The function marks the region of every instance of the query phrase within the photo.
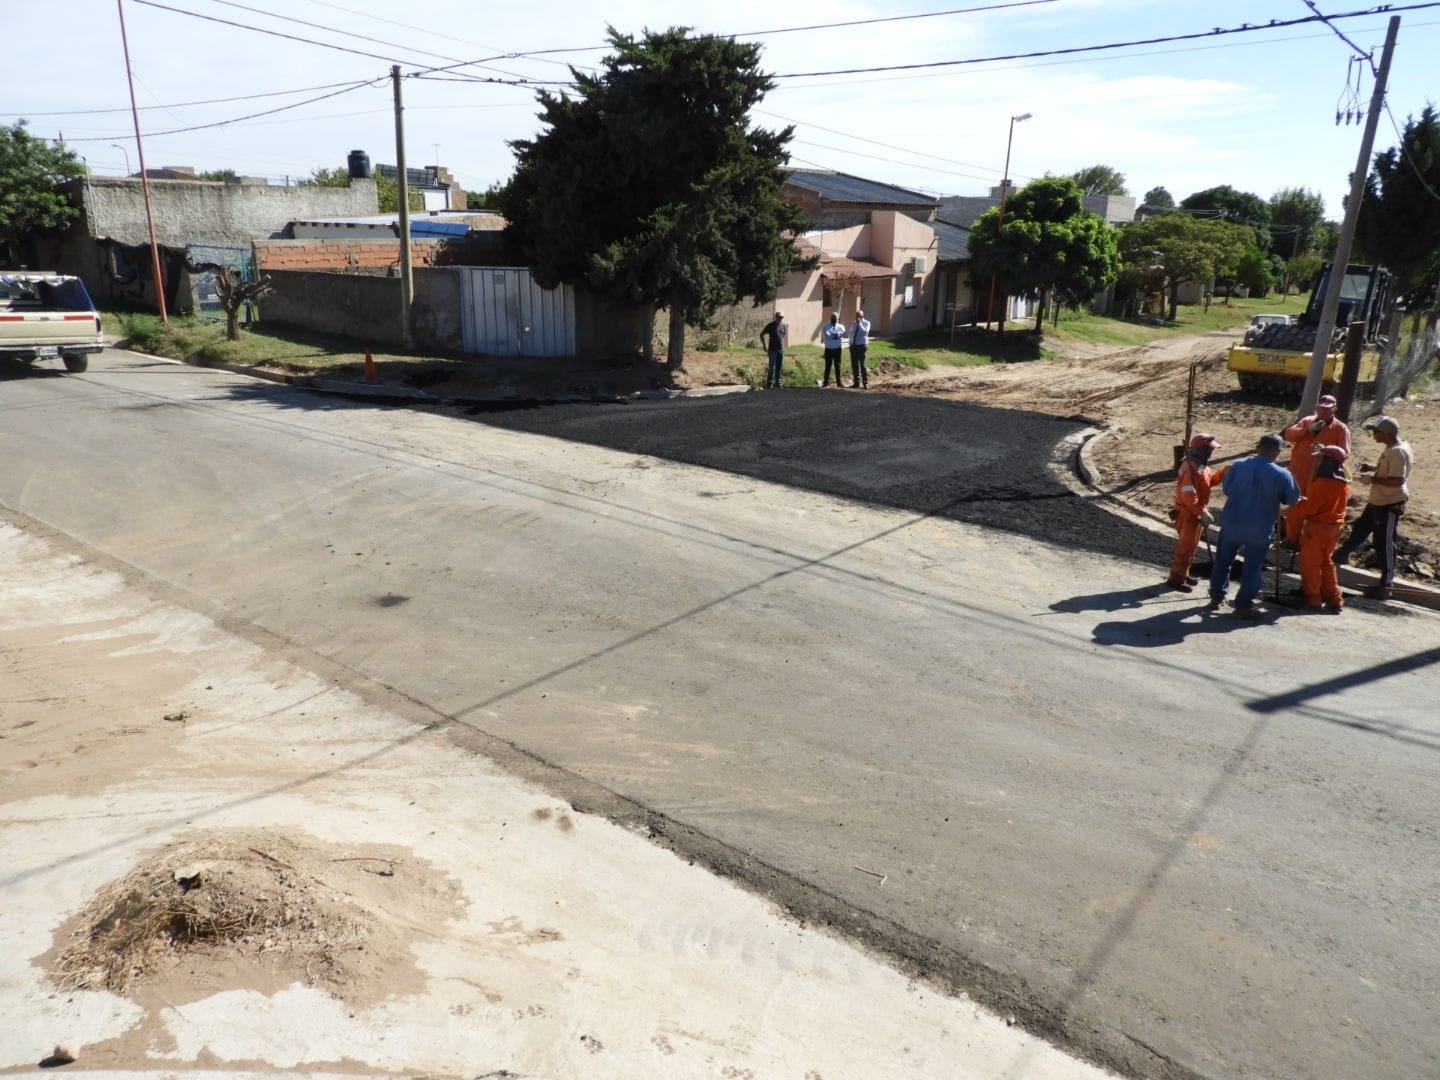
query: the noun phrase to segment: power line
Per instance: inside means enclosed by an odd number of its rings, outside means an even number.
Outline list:
[[[1301,0],[1320,20],[1331,31],[1343,42],[1353,50],[1357,56],[1364,60],[1369,66],[1373,77],[1378,74],[1370,51],[1363,50],[1335,26],[1331,25],[1330,21],[1319,9],[1316,3],[1311,0]]]
[[[1414,174],[1417,180],[1425,189],[1430,196],[1440,202],[1440,195],[1430,186],[1419,167],[1411,157],[1405,146],[1405,140],[1387,100],[1383,105],[1384,109],[1397,136],[1397,147]]]
[[[992,172],[1000,172],[987,166],[949,158],[856,135],[852,133],[805,121],[798,120],[759,108],[751,110],[756,114],[769,116],[787,123],[843,136],[855,141],[943,162]],[[955,174],[959,175],[970,175],[976,179],[989,179],[971,174]]]
[[[788,33],[851,27],[932,18],[952,15],[978,13],[1032,6],[1057,2],[1057,0],[1011,0],[1011,2],[994,3],[976,7],[919,13],[906,15],[842,21],[838,22],[727,34],[698,35],[702,37],[732,37],[737,38],[771,36]]]
[[[290,90],[266,92],[213,99],[208,99],[163,105],[139,106],[139,111],[147,111],[261,99],[271,97],[282,96],[353,85],[353,82],[323,84]],[[24,115],[33,117],[96,115],[115,113],[128,113],[130,109],[122,107],[75,110],[32,112],[26,111]]]
[[[391,42],[344,30],[328,25],[304,20],[239,3],[234,0],[211,0],[211,2],[272,18],[368,42],[394,46],[412,53],[458,63],[457,58],[427,50]],[[483,62],[476,62],[472,66],[481,67],[514,77],[524,78],[516,73],[497,68],[487,67]]]
[[[1087,53],[1270,30],[1332,20],[1361,17],[1377,14],[1440,7],[1440,0],[1401,6],[1383,5],[1375,8],[1322,17],[1310,16],[1287,20],[1272,20],[1264,24],[1243,24],[1239,27],[1215,28],[1207,31],[1074,47],[953,60],[832,70],[775,74],[770,78],[791,79],[896,71],[919,70]]]
[[[760,37],[815,30],[845,28],[882,23],[914,20],[960,14],[978,13],[1053,3],[1059,0],[1008,0],[1008,1],[967,8],[917,13],[909,15],[839,21],[828,23],[735,33],[708,33],[695,35],[693,40]],[[550,54],[602,51],[611,47],[608,43],[596,46],[561,48],[511,53],[502,58],[537,58]]]
[[[434,31],[433,27],[427,28],[419,27],[328,2],[328,0],[308,0],[311,3],[347,14],[431,35]],[[499,47],[452,36],[452,40],[495,51]],[[538,62],[564,66],[569,66],[566,61],[541,59]],[[518,57],[523,56],[528,58],[527,54],[514,54]],[[508,57],[512,54],[502,54]]]
[[[147,137],[170,135],[225,126],[285,111],[358,90],[386,80],[382,77],[350,84],[342,89],[301,101],[263,111],[225,120],[167,130],[146,133]],[[133,135],[82,137],[66,141],[75,142],[113,142],[118,139],[133,137]]]
[[[152,0],[132,0],[133,3],[188,16],[216,23],[293,41],[383,61],[390,64],[409,63],[390,56],[373,53],[275,31],[263,29],[246,24],[169,6]]]

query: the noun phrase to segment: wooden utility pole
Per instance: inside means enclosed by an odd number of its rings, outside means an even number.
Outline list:
[[[134,88],[134,82],[123,8],[123,0],[117,0],[123,52],[125,61],[136,141],[143,197],[149,234],[153,280],[158,311],[162,323],[168,322],[163,275],[155,229],[153,212]]]
[[[407,168],[406,164],[400,65],[394,65],[391,70],[393,89],[396,136],[397,182],[400,251],[401,315],[402,340],[407,348],[413,343],[411,319],[413,299],[413,275],[411,255]]]
[[[1353,173],[1350,193],[1326,288],[1312,357],[1303,392],[1298,416],[1310,415],[1319,395],[1337,316],[1341,291],[1346,274],[1366,181],[1370,170],[1370,158],[1401,18],[1397,15],[1390,18],[1355,169]]]
[[[1335,379],[1337,403],[1336,414],[1337,418],[1348,424],[1351,418],[1351,412],[1356,392],[1367,324],[1363,319],[1349,323],[1342,370]]]

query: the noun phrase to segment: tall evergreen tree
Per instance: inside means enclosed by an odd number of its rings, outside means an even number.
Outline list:
[[[685,325],[706,325],[718,308],[744,298],[767,303],[791,271],[815,264],[801,256],[790,239],[803,225],[800,211],[779,199],[792,129],[773,132],[749,125],[749,113],[775,84],[759,68],[759,46],[711,36],[693,37],[683,26],[634,38],[609,29],[612,51],[594,76],[573,69],[576,95],[539,93],[544,131],[535,139],[512,141],[518,167],[499,199],[512,236],[542,285],[578,284],[626,301],[669,307],[668,360],[672,367],[681,364]]]
[[[1376,156],[1366,183],[1357,224],[1357,240],[1366,257],[1385,266],[1395,277],[1393,296],[1415,308],[1434,302],[1436,277],[1440,270],[1440,120],[1433,106],[1426,106],[1418,119],[1408,119],[1399,144]]]

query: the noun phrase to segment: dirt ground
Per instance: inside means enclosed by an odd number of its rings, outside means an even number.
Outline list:
[[[1083,415],[1105,429],[1093,454],[1101,488],[1163,515],[1173,499],[1173,448],[1184,442],[1185,400],[1190,364],[1197,364],[1193,430],[1213,433],[1222,444],[1216,460],[1221,463],[1248,455],[1260,433],[1283,430],[1294,418],[1293,404],[1241,392],[1224,363],[1237,335],[1223,332],[1167,340],[1137,347],[1017,364],[876,376],[871,389],[928,395],[1065,416]],[[1399,420],[1402,436],[1413,448],[1415,461],[1408,510],[1401,524],[1400,575],[1429,581],[1440,574],[1440,460],[1434,450],[1440,443],[1440,395],[1391,401],[1385,412]],[[1354,463],[1374,462],[1380,446],[1353,422]],[[1369,487],[1359,478],[1352,488],[1352,513],[1364,505]],[[1367,566],[1368,550],[1356,556],[1355,565]]]

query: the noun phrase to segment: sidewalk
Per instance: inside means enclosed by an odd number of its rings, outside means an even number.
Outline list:
[[[822,931],[799,926],[761,900],[693,866],[636,833],[575,811],[450,741],[443,720],[344,689],[311,672],[315,658],[263,648],[55,539],[0,521],[0,840],[6,853],[0,897],[0,1071],[29,1076],[59,1043],[74,1048],[76,1069],[95,1076],[398,1074],[467,1077],[847,1080],[894,1077],[1074,1080],[1104,1076],[963,999],[943,996]],[[181,913],[204,941],[191,950],[139,931],[178,926]]]

